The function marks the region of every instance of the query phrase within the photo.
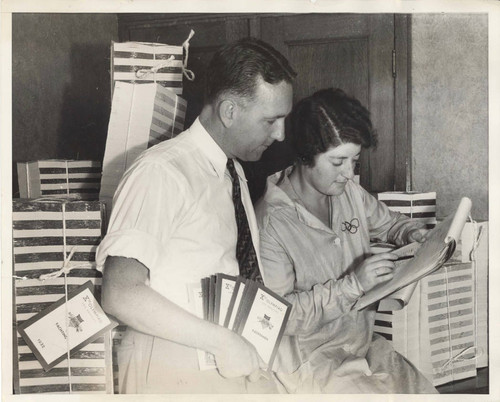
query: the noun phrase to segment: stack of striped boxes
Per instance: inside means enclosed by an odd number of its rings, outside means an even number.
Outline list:
[[[427,228],[433,228],[436,224],[436,192],[430,192],[422,193],[418,192],[383,192],[377,194],[378,199],[386,204],[390,210],[402,213],[416,221],[425,223]]]
[[[97,201],[53,200],[37,200],[15,199],[13,203],[14,323],[16,327],[49,307],[55,302],[65,297],[65,275],[43,281],[39,279],[41,275],[60,270],[70,251],[75,251],[70,262],[77,266],[67,274],[68,293],[86,282],[91,281],[95,295],[99,301],[101,282],[101,274],[94,267],[96,249],[101,239],[103,206]],[[16,332],[14,343],[14,389],[16,394],[41,393],[112,393],[111,337],[109,332],[73,353],[70,360],[71,379],[68,373],[68,359],[64,360],[48,371],[44,369],[22,337]]]
[[[99,199],[105,202],[110,212],[113,197],[122,176],[141,152],[154,145],[171,138],[184,130],[184,122],[188,103],[181,97],[183,88],[182,84],[184,68],[183,55],[183,46],[176,46],[154,43],[132,42],[117,43],[113,42],[111,48],[112,105],[103,164],[103,174]]]
[[[100,162],[85,160],[62,160],[51,159],[45,160],[17,163],[17,167],[20,198],[35,198],[46,197],[59,198],[63,197],[87,200],[97,200],[99,191],[101,178],[101,166]]]
[[[452,381],[476,376],[476,337],[474,319],[474,288],[473,271],[470,263],[448,263],[436,271],[420,280],[409,303],[401,310],[389,312],[377,312],[376,316],[375,331],[392,342],[394,349],[407,358],[436,386]]]
[[[466,222],[455,254],[452,258],[454,263],[462,264],[467,263],[471,263],[474,279],[474,298],[476,343],[477,368],[482,368],[488,366],[488,270],[489,266],[488,241],[488,237],[489,228],[488,221],[481,222]]]
[[[408,304],[401,310],[389,312],[376,312],[375,331],[392,342],[394,349],[407,358],[436,386],[452,381],[476,376],[476,348],[477,344],[475,316],[475,272],[471,263],[451,260],[441,268],[420,280]],[[429,229],[436,225],[436,193],[405,193],[391,192],[378,194],[378,199],[387,204],[389,209],[403,213],[426,224]]]

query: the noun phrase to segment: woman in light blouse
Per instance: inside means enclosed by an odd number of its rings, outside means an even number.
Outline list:
[[[281,391],[292,393],[436,393],[435,388],[382,337],[374,333],[375,306],[357,312],[351,308],[362,294],[378,284],[391,279],[396,255],[389,253],[370,255],[370,239],[394,243],[399,246],[414,241],[423,241],[426,230],[419,224],[398,213],[393,212],[353,181],[355,165],[360,157],[361,148],[374,145],[375,137],[368,111],[357,100],[346,95],[342,90],[330,88],[319,91],[297,103],[291,114],[291,138],[297,157],[294,165],[269,177],[265,194],[257,204],[256,210],[260,231],[260,252],[266,285],[292,303],[292,309],[274,368]]]

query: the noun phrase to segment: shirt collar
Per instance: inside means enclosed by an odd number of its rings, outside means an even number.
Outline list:
[[[227,157],[224,152],[203,126],[198,117],[191,126],[189,130],[191,132],[196,145],[199,149],[207,158],[214,171],[219,178],[223,178],[226,169]],[[239,175],[238,168],[237,171]]]
[[[293,208],[296,212],[298,219],[303,223],[314,228],[326,231],[331,232],[331,229],[326,227],[320,220],[313,215],[304,207],[300,201],[300,199],[293,189],[289,177],[293,169],[293,165],[284,170],[276,173],[269,177],[268,176],[267,186],[268,190],[265,196],[266,200],[273,205],[280,206],[287,206]]]

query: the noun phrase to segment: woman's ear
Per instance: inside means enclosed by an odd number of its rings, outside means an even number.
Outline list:
[[[219,116],[224,126],[227,128],[231,127],[234,122],[236,115],[236,104],[231,100],[225,99],[220,102],[219,107]]]

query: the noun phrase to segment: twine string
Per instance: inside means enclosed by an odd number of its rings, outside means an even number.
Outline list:
[[[186,39],[182,45],[183,50],[184,48],[185,54],[185,59],[184,57],[182,68],[183,74],[189,81],[193,81],[195,79],[195,75],[194,72],[188,69],[187,68],[188,59],[189,55],[189,50],[190,42],[189,44],[190,39],[194,36],[195,32],[195,31],[191,29],[187,39]]]
[[[174,66],[175,60],[175,55],[169,55],[171,56],[167,59],[158,63],[151,67],[142,69],[138,69],[135,73],[136,78],[143,79],[153,74],[153,80],[156,84],[156,74],[160,69]],[[189,56],[189,42],[195,33],[192,29],[189,34],[187,39],[183,42],[182,47],[183,51],[185,52],[185,56],[182,63],[182,73],[189,81],[193,81],[195,79],[195,75],[193,71],[187,69],[187,65]],[[156,48],[157,47],[153,46],[153,60],[156,61]]]

